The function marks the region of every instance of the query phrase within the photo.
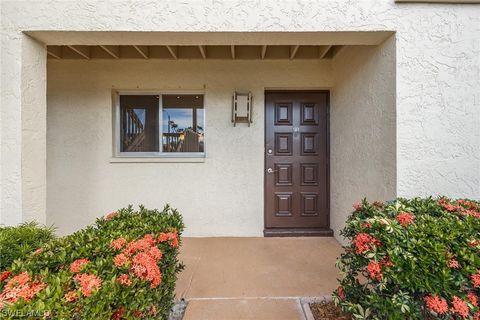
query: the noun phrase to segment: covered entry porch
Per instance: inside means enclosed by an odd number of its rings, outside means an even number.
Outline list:
[[[180,274],[176,292],[177,299],[184,299],[188,302],[184,319],[189,320],[195,319],[224,320],[247,319],[270,320],[305,320],[307,311],[304,304],[328,297],[337,286],[338,271],[335,267],[335,261],[341,252],[341,246],[332,238],[185,238],[181,252],[181,259],[186,265],[185,271]]]
[[[30,31],[25,41],[24,58],[29,62],[23,75],[27,83],[47,83],[47,91],[31,90],[22,111],[23,137],[22,177],[26,195],[22,203],[25,220],[35,219],[56,225],[60,233],[67,234],[87,225],[97,216],[130,204],[143,204],[150,207],[161,207],[167,202],[178,208],[185,218],[187,236],[262,236],[265,228],[265,132],[266,128],[265,93],[274,90],[329,91],[329,126],[328,192],[326,196],[329,226],[337,238],[353,202],[363,197],[384,200],[394,198],[396,185],[395,98],[395,35],[390,32],[270,32],[249,33],[223,32],[204,33],[182,32],[92,32]],[[192,94],[203,97],[204,123],[204,145],[190,156],[157,154],[124,157],[117,154],[118,126],[116,98],[123,92],[173,97]],[[231,120],[231,99],[234,91],[250,91],[253,97],[251,126],[240,124],[233,126]],[[45,170],[39,162],[44,161]]]

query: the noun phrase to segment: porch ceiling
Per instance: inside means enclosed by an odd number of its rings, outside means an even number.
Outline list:
[[[333,58],[345,45],[378,45],[394,33],[390,31],[346,32],[141,32],[107,31],[27,31],[28,35],[47,45],[49,59],[56,59],[326,59]]]
[[[48,59],[157,59],[237,59],[241,60],[264,59],[332,59],[344,46],[340,45],[306,46],[296,45],[258,46],[238,46],[234,45],[226,46],[207,46],[203,45],[189,46],[158,45],[156,46],[134,45],[129,46],[101,45],[96,46],[78,45],[69,45],[65,46],[47,46]]]

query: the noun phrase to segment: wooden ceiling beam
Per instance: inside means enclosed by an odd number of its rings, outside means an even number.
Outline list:
[[[204,60],[205,59],[207,58],[206,52],[206,50],[205,46],[201,45],[198,46],[198,47],[201,54]]]
[[[332,53],[331,54],[331,58],[333,58],[339,54],[345,47],[346,46],[340,45],[338,46],[333,46],[331,49]]]
[[[60,46],[47,46],[47,54],[57,59],[62,59],[62,47]]]
[[[293,45],[295,46],[290,46],[290,60],[294,59],[295,56],[299,48],[299,45]]]
[[[267,45],[263,45],[262,48],[261,54],[261,58],[262,60],[265,59],[267,49]]]
[[[90,59],[90,47],[88,46],[80,46],[68,45],[67,47],[69,48],[84,58],[88,60]]]
[[[119,46],[107,45],[100,45],[101,48],[111,56],[115,59],[119,59],[120,57],[120,51]]]
[[[168,45],[165,47],[167,48],[171,55],[174,59],[178,59],[178,49],[177,47],[173,47]]]
[[[331,48],[332,46],[330,45],[328,46],[322,47],[321,45],[319,48],[319,59],[324,59],[326,56],[328,52]]]
[[[99,47],[114,59],[121,59],[121,48],[117,45],[99,45],[95,46],[79,45],[70,45],[64,46],[56,45],[46,46],[47,54],[50,58],[61,59],[75,57],[69,52],[63,50],[71,50],[76,54],[87,60],[92,58],[92,54],[95,54],[99,52],[95,47]],[[318,48],[318,59],[331,59],[338,55],[347,46],[343,45],[321,45],[316,47]],[[143,58],[148,59],[150,58],[150,47],[142,45],[131,45]],[[258,45],[254,50],[261,50],[257,52],[256,59],[266,59],[267,49],[275,49],[275,45],[273,48],[268,48],[268,45]],[[299,50],[301,45],[290,45],[288,58],[292,60],[299,56]],[[179,59],[179,47],[175,46],[165,45],[165,46],[173,59]],[[203,59],[208,59],[207,48],[209,47],[205,45],[197,45],[199,51]],[[238,55],[237,49],[235,45],[230,45],[230,51],[231,59],[235,60]],[[312,47],[309,52],[309,58],[315,58],[315,52]],[[242,51],[240,54],[244,53],[250,55],[251,51]],[[302,51],[302,57],[305,57],[306,53]],[[227,58],[227,56],[223,56],[222,58]]]
[[[146,59],[149,59],[149,51],[148,46],[144,46],[134,45],[133,46],[142,57]]]

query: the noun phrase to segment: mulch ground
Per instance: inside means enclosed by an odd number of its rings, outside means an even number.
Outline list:
[[[340,308],[336,306],[333,302],[322,301],[318,303],[311,303],[310,306],[312,312],[315,320],[350,320],[353,318],[348,314],[342,312]]]

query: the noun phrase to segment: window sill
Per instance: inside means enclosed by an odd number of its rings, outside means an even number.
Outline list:
[[[110,163],[201,163],[205,162],[205,156],[196,156],[194,157],[113,157],[110,159]]]

